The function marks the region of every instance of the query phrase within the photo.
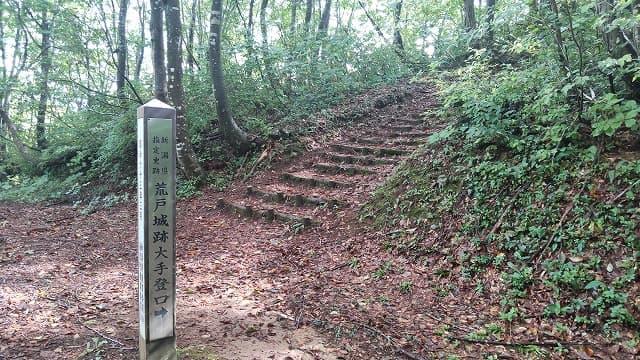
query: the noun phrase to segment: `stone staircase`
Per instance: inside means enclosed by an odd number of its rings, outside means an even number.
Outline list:
[[[406,101],[373,111],[353,125],[341,129],[321,146],[307,152],[280,169],[262,171],[245,183],[237,184],[227,192],[226,198],[220,198],[217,205],[247,218],[260,218],[267,222],[279,221],[290,224],[297,231],[313,226],[320,226],[327,217],[340,216],[346,211],[357,210],[376,187],[380,185],[393,170],[396,165],[427,140],[433,129],[427,127],[422,117],[404,117],[399,114],[416,114],[405,108],[413,105],[410,96]]]

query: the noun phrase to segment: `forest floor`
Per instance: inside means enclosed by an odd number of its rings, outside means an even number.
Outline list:
[[[306,152],[288,161],[277,161],[276,147],[266,155],[274,157],[270,166],[246,180],[238,179],[222,192],[210,189],[177,203],[177,345],[183,359],[381,359],[482,358],[484,353],[506,358],[535,358],[535,351],[522,353],[522,348],[547,345],[530,340],[515,348],[502,341],[468,342],[462,337],[499,320],[499,296],[477,293],[468,285],[444,296],[446,288],[431,285],[435,275],[427,262],[413,260],[386,250],[383,244],[395,234],[376,232],[368,223],[359,221],[361,205],[402,159],[441,125],[430,123],[427,114],[439,106],[434,87],[427,84],[406,84],[369,93],[351,99],[349,107],[367,101],[366,116],[338,130],[305,139]],[[83,216],[78,208],[66,205],[27,205],[4,202],[0,207],[0,359],[136,359],[138,342],[136,203],[130,202]],[[536,337],[535,332],[554,331],[535,324],[508,329],[511,339]],[[567,357],[591,358],[591,348],[570,348]]]

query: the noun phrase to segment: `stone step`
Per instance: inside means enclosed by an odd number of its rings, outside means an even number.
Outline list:
[[[391,159],[371,156],[363,155],[353,155],[339,154],[330,152],[326,152],[321,155],[326,159],[338,163],[347,164],[370,165],[368,166],[377,165],[395,165],[398,161],[395,159]]]
[[[274,192],[266,191],[249,186],[247,189],[247,195],[260,197],[271,201],[286,204],[292,204],[299,207],[307,205],[320,206],[340,207],[345,205],[344,201],[336,199],[307,196],[303,194],[290,194],[282,192]]]
[[[391,139],[387,137],[351,137],[350,140],[355,143],[375,145],[400,146],[415,146],[423,144],[425,141],[417,139]]]
[[[398,131],[384,132],[377,131],[370,134],[372,135],[389,138],[403,138],[420,139],[424,139],[425,142],[428,138],[433,133],[427,132],[414,131],[406,132]]]
[[[406,155],[410,153],[410,152],[406,150],[390,148],[378,147],[364,147],[351,145],[337,144],[332,144],[331,146],[334,150],[342,153],[353,154],[368,154],[378,156],[391,156]]]
[[[393,118],[387,123],[394,125],[404,125],[421,126],[425,125],[425,123],[423,119],[419,118]]]
[[[262,219],[268,222],[276,220],[291,224],[295,226],[309,227],[321,225],[320,222],[309,217],[300,216],[283,213],[271,208],[259,208],[248,205],[241,205],[228,201],[223,198],[219,198],[217,202],[217,207],[221,209],[233,211],[245,217]]]
[[[415,129],[420,126],[408,125],[396,125],[392,124],[387,126],[383,126],[383,128],[399,132],[411,132],[418,129]]]
[[[377,172],[374,170],[353,165],[345,165],[325,163],[317,163],[313,166],[320,171],[327,173],[340,174],[340,173],[345,174],[352,175],[361,174],[366,175],[373,174]]]
[[[282,180],[294,183],[302,183],[311,186],[315,186],[331,188],[348,188],[353,186],[353,184],[338,181],[329,179],[323,179],[319,178],[302,176],[290,173],[284,173],[279,176]]]

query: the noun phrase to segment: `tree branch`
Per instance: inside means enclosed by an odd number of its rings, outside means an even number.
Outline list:
[[[13,142],[21,156],[29,163],[33,163],[33,158],[27,152],[25,148],[25,144],[23,144],[20,140],[17,128],[15,126],[8,115],[5,110],[0,108],[0,116],[5,124],[6,124],[13,138]]]
[[[637,185],[639,182],[640,184],[640,179],[639,179],[625,189],[614,198],[610,201],[610,203],[614,203],[618,200],[631,189]]]
[[[119,100],[121,99],[117,96],[105,93],[101,91],[89,88],[88,86],[84,85],[72,80],[59,78],[53,78],[55,79],[50,79],[53,81],[70,84],[78,87],[90,93],[96,94],[107,98],[117,99]],[[140,103],[142,104],[142,102],[140,99]]]

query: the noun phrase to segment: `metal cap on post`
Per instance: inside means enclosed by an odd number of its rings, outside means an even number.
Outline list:
[[[140,332],[139,336],[140,360],[177,360],[175,327],[176,279],[175,244],[176,214],[176,112],[174,108],[158,100],[154,99],[138,108],[137,114],[138,202],[138,252],[139,274],[139,314]]]

